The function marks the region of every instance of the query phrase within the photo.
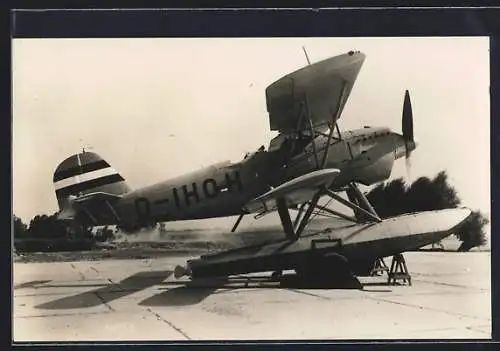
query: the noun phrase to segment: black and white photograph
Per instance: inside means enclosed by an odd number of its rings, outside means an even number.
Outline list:
[[[492,339],[490,208],[490,39],[486,37],[411,37],[125,38],[12,38],[13,341],[93,341],[347,340]]]

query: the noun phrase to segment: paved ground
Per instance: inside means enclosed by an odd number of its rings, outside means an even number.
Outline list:
[[[457,253],[414,252],[404,255],[413,277],[412,286],[387,286],[383,277],[362,279],[366,284],[364,291],[354,290],[285,289],[263,279],[263,275],[255,276],[250,280],[241,278],[233,279],[230,283],[202,282],[195,286],[187,287],[171,275],[174,266],[185,261],[184,257],[161,258],[142,260],[113,260],[90,262],[14,263],[14,341],[125,340],[315,339],[411,339],[468,338],[489,339],[491,334],[490,257],[489,252]]]

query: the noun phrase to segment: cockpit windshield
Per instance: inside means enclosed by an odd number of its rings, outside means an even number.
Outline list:
[[[254,157],[257,154],[264,152],[266,152],[265,150],[265,146],[263,145],[261,146],[260,146],[258,150],[254,152],[247,152],[244,157],[243,159],[246,160],[246,159]]]

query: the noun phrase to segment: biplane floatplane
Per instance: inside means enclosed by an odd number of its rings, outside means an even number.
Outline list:
[[[283,240],[203,256],[175,269],[176,278],[186,275],[192,278],[233,275],[254,272],[275,272],[275,276],[285,270],[295,270],[297,276],[314,280],[367,274],[379,258],[392,256],[436,242],[449,235],[470,216],[471,210],[463,208],[414,213],[381,220],[357,184],[369,185],[389,179],[395,159],[408,158],[416,146],[413,133],[413,118],[409,92],[404,95],[401,135],[383,127],[371,127],[341,132],[338,121],[365,59],[364,53],[351,51],[344,54],[311,64],[281,78],[265,89],[271,131],[279,132],[266,150],[263,146],[237,163],[225,162],[216,164],[188,174],[140,189],[131,190],[122,176],[95,152],[84,152],[69,157],[57,167],[53,179],[60,209],[59,218],[70,219],[88,226],[116,225],[126,232],[161,222],[232,216],[239,216],[231,232],[236,230],[243,216],[254,213],[258,217],[277,210],[284,232]],[[342,218],[350,223],[340,228],[314,233],[304,232],[313,214],[318,212]],[[326,196],[352,210],[352,215],[320,205],[319,200]],[[297,213],[292,220],[291,210]],[[344,191],[348,198],[340,196]]]

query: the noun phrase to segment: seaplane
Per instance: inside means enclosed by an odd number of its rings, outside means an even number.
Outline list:
[[[384,127],[364,127],[356,130],[340,131],[339,120],[366,57],[360,51],[350,51],[303,67],[282,77],[267,87],[265,93],[270,129],[279,133],[270,142],[267,149],[263,146],[246,156],[239,162],[221,162],[181,176],[138,189],[131,189],[121,175],[96,153],[86,151],[71,156],[60,163],[52,177],[60,210],[58,218],[90,226],[116,225],[127,232],[164,222],[221,217],[238,216],[230,232],[235,232],[244,216],[252,214],[257,219],[271,212],[278,212],[283,232],[283,239],[201,256],[175,268],[175,278],[228,277],[232,275],[261,272],[272,272],[274,278],[279,278],[285,270],[294,270],[297,277],[312,281],[352,279],[359,275],[367,275],[376,261],[384,257],[401,257],[402,253],[434,243],[453,233],[472,214],[468,207],[413,213],[381,219],[358,185],[368,186],[389,179],[395,160],[409,158],[418,145],[414,139],[412,107],[409,90],[404,91],[401,134]],[[347,225],[318,232],[306,231],[313,213],[323,213],[343,219]],[[320,200],[327,198],[350,210],[345,212],[320,205]]]

